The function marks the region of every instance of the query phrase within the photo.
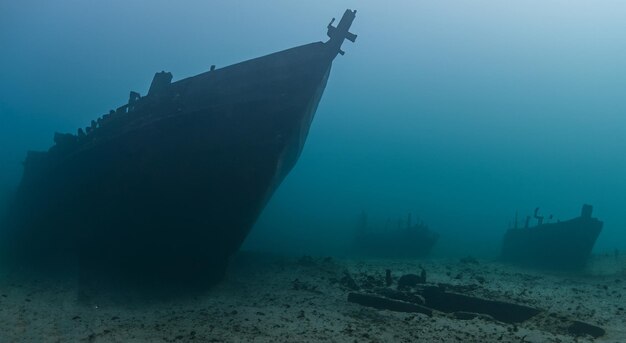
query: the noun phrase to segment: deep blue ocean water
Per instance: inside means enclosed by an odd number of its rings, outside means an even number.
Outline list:
[[[309,2],[272,0],[268,2],[249,1],[187,2],[154,1],[148,2],[25,1],[0,3],[0,195],[3,203],[17,186],[26,150],[47,150],[55,131],[73,132],[101,114],[126,102],[130,89],[145,94],[154,71],[172,71],[175,80],[204,72],[213,64],[219,67],[298,45],[326,39],[326,26],[332,16],[339,18],[346,7],[359,10],[351,31],[359,35],[355,44],[345,44],[346,55],[335,59],[331,76],[300,161],[272,199],[243,247],[258,250],[343,254],[351,238],[358,215],[364,210],[376,226],[412,213],[442,235],[434,254],[496,256],[504,233],[517,213],[523,218],[539,206],[544,215],[564,220],[578,215],[583,202],[594,205],[594,214],[606,223],[594,250],[599,253],[626,249],[626,96],[626,37],[626,5],[614,0],[599,5],[591,2],[407,1],[333,1]]]

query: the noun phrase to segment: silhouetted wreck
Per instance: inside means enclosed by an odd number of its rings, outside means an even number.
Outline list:
[[[102,116],[75,134],[54,134],[55,145],[46,152],[29,152],[25,161],[22,181],[11,209],[10,234],[2,239],[17,261],[43,262],[55,257],[76,257],[83,267],[137,273],[158,278],[178,278],[213,282],[221,278],[230,255],[238,249],[268,200],[298,159],[329,76],[331,65],[345,39],[355,42],[356,36],[348,31],[357,11],[346,10],[337,26],[328,25],[328,41],[304,45],[218,69],[213,66],[207,72],[174,82],[170,72],[157,72],[145,97],[131,91],[128,103]]]
[[[501,255],[503,261],[538,267],[566,269],[578,269],[584,266],[602,229],[603,222],[591,216],[593,209],[591,205],[583,205],[580,217],[569,220],[552,223],[544,223],[544,217],[539,215],[538,207],[535,211],[534,217],[537,221],[537,225],[529,228],[530,216],[526,218],[525,228],[517,228],[517,219],[514,227],[508,230],[505,235]]]
[[[359,255],[381,257],[423,257],[429,254],[438,239],[439,235],[429,229],[427,225],[419,220],[415,223],[412,223],[410,213],[407,217],[407,220],[397,220],[397,228],[393,228],[389,219],[383,229],[374,229],[369,227],[366,213],[364,211],[359,218],[356,229],[354,243],[355,252]]]

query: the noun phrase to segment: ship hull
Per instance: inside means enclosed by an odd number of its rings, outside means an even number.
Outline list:
[[[112,271],[158,279],[200,280],[212,283],[221,278],[230,255],[238,249],[272,194],[295,164],[303,148],[312,120],[325,87],[334,55],[321,41],[209,72],[173,83],[164,91],[140,100],[121,127],[110,125],[97,129],[86,144],[59,159],[52,151],[38,154],[36,160],[28,162],[12,211],[10,236],[4,239],[16,260],[48,263],[56,257],[75,257],[83,269]]]
[[[549,224],[544,224],[529,228],[509,229],[504,238],[501,257],[503,261],[535,267],[554,269],[567,269],[571,270],[583,268],[602,229],[603,223],[595,218],[581,216],[567,221]]]
[[[438,239],[438,234],[428,230],[424,230],[420,232],[401,231],[395,232],[373,232],[363,233],[357,236],[355,240],[355,251],[358,255],[388,258],[390,257],[409,258],[418,258],[428,256]]]

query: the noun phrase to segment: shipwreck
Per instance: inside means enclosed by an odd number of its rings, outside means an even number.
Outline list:
[[[552,223],[544,223],[544,217],[539,214],[539,208],[535,209],[534,217],[537,221],[537,226],[529,226],[531,218],[527,217],[523,228],[518,228],[516,219],[515,226],[507,231],[504,237],[501,255],[502,261],[531,266],[558,269],[579,269],[584,267],[603,226],[603,222],[592,217],[593,207],[589,205],[583,205],[580,216],[569,220]]]
[[[373,228],[368,225],[367,214],[363,212],[358,219],[353,244],[353,249],[355,253],[362,256],[385,257],[415,258],[428,256],[439,238],[439,234],[431,230],[424,222],[418,219],[414,224],[412,221],[410,212],[407,216],[406,222],[400,219],[397,222],[397,228],[392,226],[390,219],[382,229]]]
[[[162,279],[201,280],[211,284],[221,279],[230,257],[239,248],[267,202],[300,157],[312,121],[328,80],[332,63],[346,39],[354,42],[357,36],[348,32],[357,11],[346,10],[338,24],[333,27],[334,19],[327,25],[329,41],[311,43],[221,68],[211,67],[209,71],[174,82],[170,72],[157,72],[145,97],[131,91],[128,103],[92,121],[88,127],[79,129],[76,134],[54,134],[54,145],[46,152],[28,152],[20,185],[11,204],[6,233],[2,238],[2,250],[18,263],[52,264],[57,260],[75,259],[84,268],[144,275]]]

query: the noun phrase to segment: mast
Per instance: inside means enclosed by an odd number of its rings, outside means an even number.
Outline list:
[[[354,43],[357,37],[358,36],[348,31],[351,25],[355,18],[356,10],[347,9],[344,13],[336,28],[332,25],[336,18],[332,18],[331,22],[328,24],[327,29],[328,29],[327,34],[330,39],[326,43],[329,48],[334,51],[335,55],[338,53],[344,56],[345,52],[341,50],[341,46],[344,40],[346,39]]]

